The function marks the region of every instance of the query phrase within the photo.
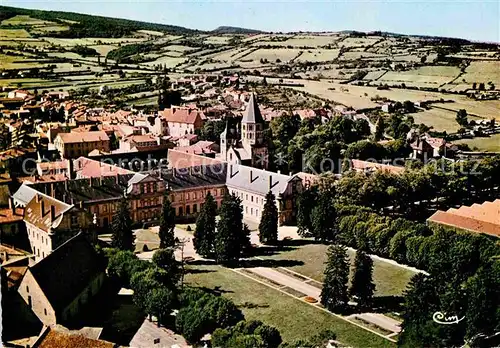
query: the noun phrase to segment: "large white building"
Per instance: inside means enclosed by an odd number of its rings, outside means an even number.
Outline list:
[[[297,176],[290,176],[236,164],[229,164],[228,167],[226,181],[228,192],[235,195],[240,198],[242,202],[244,218],[260,223],[267,193],[270,191],[274,194],[279,214],[279,220],[280,224],[288,224],[294,222],[296,211],[296,199],[298,195],[302,190],[302,179]]]

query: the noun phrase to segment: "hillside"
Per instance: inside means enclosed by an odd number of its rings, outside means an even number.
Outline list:
[[[7,20],[16,16],[27,16],[37,19],[62,24],[69,27],[68,30],[63,30],[56,32],[50,34],[54,37],[67,38],[100,37],[112,37],[116,38],[131,35],[134,31],[143,30],[165,32],[177,34],[185,34],[198,32],[195,30],[189,29],[184,27],[144,22],[139,21],[99,16],[75,13],[71,12],[51,11],[37,10],[0,6],[0,21]],[[0,28],[13,27],[18,27],[24,25],[2,25]]]
[[[212,33],[219,34],[258,34],[263,33],[263,32],[259,30],[243,28],[239,27],[225,26],[219,26],[219,27],[213,30]]]

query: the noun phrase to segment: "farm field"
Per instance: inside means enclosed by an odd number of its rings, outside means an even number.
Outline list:
[[[496,152],[500,152],[500,134],[496,134],[489,137],[478,137],[471,139],[465,139],[457,140],[452,143],[461,143],[469,145],[471,149],[476,150],[483,151]]]
[[[301,61],[306,62],[304,61],[315,62],[322,62],[331,61],[337,58],[340,50],[336,49],[330,49],[326,50],[322,49],[306,49],[295,61]]]
[[[259,49],[255,51],[244,57],[245,60],[251,60],[260,61],[260,59],[266,59],[270,62],[276,62],[277,58],[283,62],[289,61],[298,56],[300,49],[288,49],[284,48],[282,49]]]
[[[484,83],[486,84],[491,81],[495,86],[500,86],[500,61],[474,61],[466,68],[465,73],[462,77],[465,81],[471,85],[475,82],[479,84],[480,83]],[[488,88],[488,86],[485,87]]]
[[[287,268],[323,283],[324,277],[323,272],[327,257],[326,253],[328,246],[321,244],[310,244],[298,247],[294,247],[291,251],[286,251],[264,258],[275,260],[301,261],[303,265],[292,266]],[[374,259],[373,280],[376,286],[375,296],[400,296],[404,291],[411,278],[416,273],[406,269],[386,262]],[[353,271],[355,252],[349,249],[348,254],[351,265],[351,276]]]
[[[435,108],[431,108],[431,109],[415,113],[409,114],[408,115],[413,117],[416,124],[422,123],[428,126],[433,128],[433,130],[441,132],[445,131],[448,133],[456,132],[460,127],[455,119],[456,115],[456,112]]]
[[[254,45],[259,46],[265,45],[278,46],[285,46],[283,47],[291,46],[299,48],[304,47],[319,47],[334,44],[338,41],[338,37],[334,36],[324,36],[313,35],[309,36],[297,36],[293,37],[289,36],[287,40],[283,41],[270,41],[272,40],[256,42]]]
[[[24,38],[29,38],[31,37],[29,33],[24,29],[0,29],[0,39],[5,39]]]
[[[429,87],[436,87],[449,82],[458,76],[460,72],[459,67],[447,66],[427,66],[412,70],[399,72],[390,71],[377,80],[377,82],[384,83],[404,83],[408,85],[417,85],[415,84],[426,85]]]
[[[221,292],[223,296],[230,298],[243,312],[247,320],[260,320],[279,329],[283,340],[290,342],[304,337],[304,332],[308,335],[313,335],[329,328],[335,332],[339,341],[354,347],[394,347],[395,345],[387,340],[311,306],[299,300],[293,298],[276,290],[271,289],[264,285],[228,269],[217,266],[195,266],[191,265],[185,277],[185,281],[191,285],[203,287]]]

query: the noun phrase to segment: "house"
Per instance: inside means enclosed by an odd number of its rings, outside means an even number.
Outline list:
[[[110,140],[105,131],[88,131],[86,132],[78,132],[62,133],[58,134],[54,142],[56,148],[63,158],[75,158],[88,155],[91,151],[96,150],[106,152],[110,152]]]
[[[266,169],[268,168],[268,147],[264,135],[264,120],[262,116],[254,94],[252,93],[247,107],[244,113],[241,123],[241,129],[239,133],[233,132],[228,128],[229,122],[226,123],[226,127],[220,137],[220,142],[221,159],[230,163],[249,166]]]
[[[423,159],[424,162],[428,159],[444,156],[446,156],[447,143],[445,139],[432,137],[427,133],[421,136],[416,135],[408,133],[407,138],[413,140],[410,144],[413,151],[412,158],[416,158]]]
[[[289,224],[295,222],[296,213],[297,209],[296,202],[298,195],[302,190],[302,179],[298,176],[290,176],[271,172],[242,165],[228,164],[229,167],[227,171],[226,182],[228,192],[235,195],[241,199],[243,208],[243,217],[259,223],[265,203],[265,198],[268,192],[272,191],[275,196],[278,209],[280,224]]]
[[[500,236],[500,199],[497,199],[492,202],[487,201],[482,204],[474,204],[471,206],[461,206],[459,209],[451,208],[446,211],[442,211],[440,210],[433,214],[427,221],[430,224],[435,224],[448,227],[458,231],[468,231],[468,232],[484,234],[499,238]]]
[[[168,135],[175,137],[181,137],[186,134],[194,134],[196,130],[201,129],[203,125],[203,121],[202,114],[200,111],[192,109],[173,106],[169,109],[165,109],[162,114],[162,118],[166,120],[168,129]]]
[[[160,143],[160,138],[156,137],[151,134],[146,134],[142,135],[132,135],[125,137],[120,140],[119,147],[119,151],[124,152],[130,151],[135,148],[156,148]]]
[[[16,90],[10,91],[8,94],[8,98],[12,99],[17,98],[21,98],[24,100],[29,99],[27,98],[34,96],[29,91],[25,90],[18,89]]]
[[[55,248],[52,253],[33,266],[29,266],[18,289],[19,294],[43,324],[48,326],[67,322],[76,317],[88,301],[97,294],[105,278],[105,263],[81,232]]]
[[[197,155],[210,155],[214,156],[215,154],[219,152],[219,145],[214,142],[210,141],[198,141],[197,143],[187,146],[183,146],[175,147],[174,150],[179,151],[196,154]]]
[[[80,230],[88,228],[90,224],[90,217],[84,211],[62,201],[37,191],[34,196],[27,204],[24,211],[24,221],[26,225],[26,229],[33,255],[34,261],[38,262],[47,256],[60,245],[73,236]],[[37,185],[49,185],[53,188],[54,183],[45,183]]]

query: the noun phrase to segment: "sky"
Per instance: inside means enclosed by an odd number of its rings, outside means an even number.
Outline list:
[[[496,0],[367,0],[327,0],[319,1],[289,0],[260,1],[256,0],[235,0],[231,1],[219,0],[129,0],[125,1],[111,0],[100,1],[94,0],[0,0],[0,5],[19,7],[77,12],[175,25],[202,30],[212,30],[219,26],[235,26],[277,32],[306,31],[333,31],[348,30],[369,31],[378,30],[398,33],[455,37],[479,41],[500,42],[500,1]]]

